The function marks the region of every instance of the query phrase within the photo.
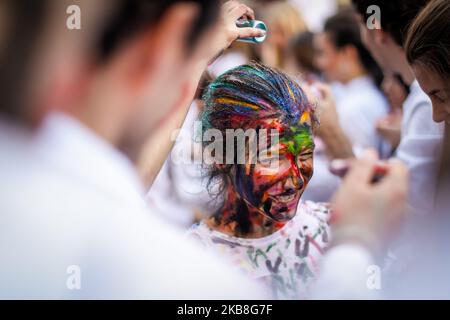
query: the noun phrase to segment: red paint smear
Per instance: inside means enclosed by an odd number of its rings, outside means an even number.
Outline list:
[[[293,154],[292,154],[288,152],[286,155],[289,160],[291,164],[291,167],[294,171],[297,176],[297,177],[301,178],[301,176],[295,161]],[[281,135],[285,129],[280,123],[278,120],[274,120],[271,124],[272,128],[275,128]],[[285,149],[286,151],[287,147],[285,144],[284,144],[280,143],[284,150]]]
[[[278,230],[280,229],[286,225],[286,222],[274,222],[274,227],[277,231]]]
[[[295,162],[294,156],[290,153],[285,154],[291,163],[291,167],[294,171],[297,176],[297,177],[301,178],[301,176],[297,166]]]
[[[320,253],[321,254],[323,255],[324,253],[323,249],[319,246],[317,242],[309,235],[306,235],[307,239],[308,238],[310,242]]]

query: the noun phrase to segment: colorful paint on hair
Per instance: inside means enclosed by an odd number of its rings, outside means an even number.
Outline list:
[[[219,76],[207,89],[204,96],[205,106],[202,115],[202,126],[203,132],[210,129],[217,129],[224,133],[226,129],[275,129],[281,134],[279,142],[287,159],[290,159],[292,169],[297,177],[301,177],[296,158],[305,150],[314,148],[312,129],[316,124],[317,120],[314,116],[314,108],[309,102],[306,95],[297,83],[281,72],[259,64],[253,63],[248,65],[239,66]],[[252,180],[247,177],[254,175],[254,165],[249,166],[234,164],[234,179],[227,188],[234,188],[241,198],[245,197],[245,203],[250,204],[255,207],[267,208],[271,206],[271,199],[264,194],[260,194],[255,190]],[[251,227],[248,205],[226,203],[223,210],[219,212],[222,218],[227,221],[236,221],[239,227],[245,226],[240,232],[244,234],[250,230],[244,230],[246,226]],[[268,187],[277,183],[277,177],[266,176],[264,184]],[[232,194],[233,190],[227,190],[230,194],[229,200],[233,199],[239,202]],[[274,222],[275,226],[280,227],[282,223]],[[246,212],[236,212],[237,208]]]

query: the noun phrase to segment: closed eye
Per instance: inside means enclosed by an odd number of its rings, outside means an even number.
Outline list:
[[[313,151],[306,151],[308,152],[304,152],[299,155],[299,160],[304,161],[308,160],[308,159],[312,158],[313,154]]]
[[[448,96],[445,91],[441,90],[434,90],[430,92],[429,95],[436,98],[439,102],[444,103],[448,98]]]

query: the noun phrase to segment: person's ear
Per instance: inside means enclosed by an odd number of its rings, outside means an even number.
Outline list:
[[[382,46],[387,44],[389,39],[389,36],[384,30],[380,29],[375,29],[371,32],[373,32],[373,40],[377,46]]]

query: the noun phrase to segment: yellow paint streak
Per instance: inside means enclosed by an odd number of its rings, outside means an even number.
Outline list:
[[[243,106],[251,108],[254,110],[256,110],[260,108],[256,105],[233,99],[229,98],[220,98],[216,100],[217,103],[224,104],[229,104]]]
[[[296,100],[294,94],[291,89],[289,85],[286,84],[287,87],[290,95],[292,99],[294,99],[295,102]]]
[[[300,122],[300,123],[304,123],[312,121],[311,120],[309,112],[305,112],[301,115]]]

